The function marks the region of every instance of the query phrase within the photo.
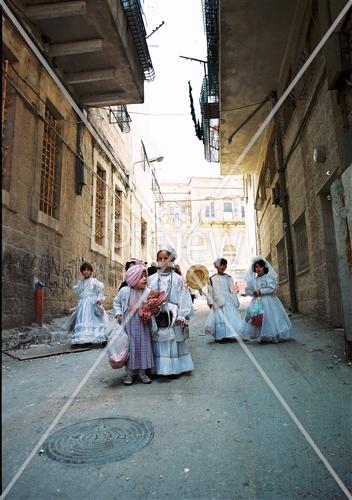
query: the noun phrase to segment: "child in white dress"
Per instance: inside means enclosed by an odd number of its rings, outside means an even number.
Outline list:
[[[259,256],[253,258],[252,263],[245,276],[246,284],[246,294],[252,296],[253,298],[247,310],[243,330],[243,334],[259,341],[271,341],[276,344],[280,339],[287,339],[291,337],[292,333],[292,326],[287,314],[280,300],[276,295],[276,274],[269,262]],[[251,320],[250,311],[255,303],[258,307],[258,320]]]
[[[211,309],[205,325],[205,333],[212,335],[216,341],[224,342],[228,339],[233,339],[239,336],[243,324],[239,309],[239,302],[232,277],[225,272],[227,267],[227,260],[223,258],[218,258],[214,263],[217,273],[210,277],[208,285],[207,303]]]
[[[166,244],[161,244],[158,248],[157,256],[158,268],[158,272],[149,277],[148,286],[152,289],[160,291],[165,291],[167,294],[167,302],[160,307],[160,312],[155,317],[156,325],[156,329],[153,333],[153,346],[156,374],[161,375],[176,375],[186,372],[191,372],[194,368],[193,362],[188,347],[188,334],[187,321],[194,317],[191,299],[183,278],[176,273],[173,268],[173,263],[176,258],[176,252],[174,248]]]
[[[78,302],[76,314],[76,321],[72,340],[72,344],[100,344],[106,342],[106,330],[108,323],[108,317],[102,306],[105,298],[103,292],[104,284],[92,277],[93,269],[92,265],[85,261],[80,268],[83,278],[78,284],[73,287],[78,295]]]

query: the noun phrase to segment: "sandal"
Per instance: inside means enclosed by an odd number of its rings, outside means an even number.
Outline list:
[[[133,383],[133,379],[131,375],[127,375],[123,381],[124,384],[127,385],[132,385]]]

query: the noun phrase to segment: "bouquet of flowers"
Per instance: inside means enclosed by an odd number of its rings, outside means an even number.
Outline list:
[[[150,320],[152,315],[155,314],[159,306],[164,303],[167,299],[167,294],[165,291],[151,290],[146,300],[139,310],[139,314],[142,320],[142,321],[146,321]]]

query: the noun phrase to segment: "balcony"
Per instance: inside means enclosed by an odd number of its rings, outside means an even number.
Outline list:
[[[218,0],[202,0],[203,18],[207,41],[207,55],[206,74],[203,81],[200,98],[200,104],[202,119],[203,142],[204,146],[205,159],[210,162],[219,162],[219,73],[218,50]]]
[[[216,211],[212,214],[201,214],[199,218],[199,223],[204,226],[228,226],[245,225],[245,219],[239,211],[227,212],[220,211]]]
[[[222,0],[219,25],[221,34],[219,44],[220,83],[221,135],[220,143],[222,175],[245,174],[258,172],[260,152],[265,151],[270,137],[270,129],[262,134],[244,157],[242,153],[272,108],[271,102],[266,101],[253,117],[246,122],[251,113],[278,87],[285,53],[295,46],[295,42],[291,40],[292,27],[309,17],[306,11],[309,2],[296,0],[288,1],[276,0],[258,1],[244,0],[238,1]]]
[[[151,80],[155,75],[145,39],[146,35],[141,13],[139,0],[76,0],[72,1],[32,0],[16,0],[10,3],[15,6],[14,11],[23,23],[36,37],[52,66],[57,72],[80,104],[89,107],[113,106],[140,103],[144,101],[144,79]]]

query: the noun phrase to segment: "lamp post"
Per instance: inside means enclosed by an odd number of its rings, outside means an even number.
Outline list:
[[[134,173],[134,166],[139,163],[144,163],[146,160],[148,164],[155,162],[160,162],[164,160],[164,158],[163,156],[159,156],[152,159],[149,159],[147,156],[145,159],[134,162],[132,168],[132,176]]]

